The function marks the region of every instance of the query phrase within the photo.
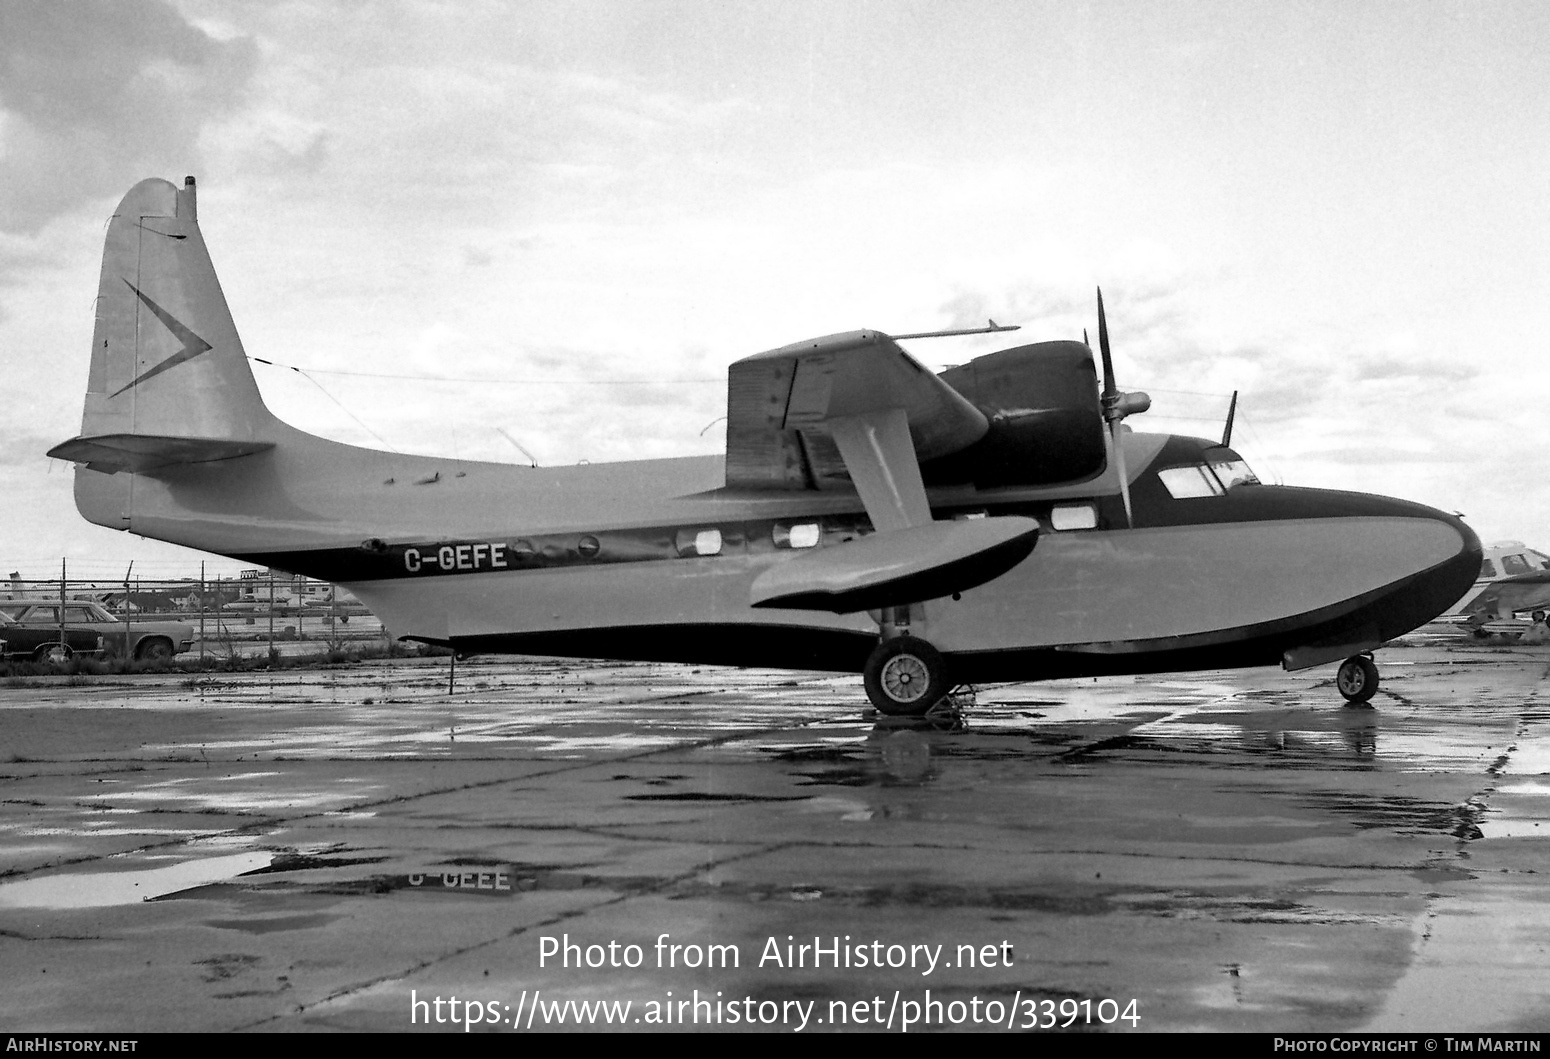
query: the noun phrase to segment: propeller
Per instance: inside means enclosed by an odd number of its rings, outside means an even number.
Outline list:
[[[1121,431],[1121,421],[1129,415],[1147,411],[1151,404],[1150,396],[1143,392],[1122,392],[1116,385],[1112,362],[1102,295],[1099,287],[1097,294],[1099,341],[1103,373],[1104,388],[1100,396],[1103,414],[1109,429],[1108,437],[1114,454],[1127,521],[1127,527],[1133,526],[1133,515]]]

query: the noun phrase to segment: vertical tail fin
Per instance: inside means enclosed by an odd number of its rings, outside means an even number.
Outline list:
[[[72,460],[98,471],[153,473],[159,467],[232,458],[274,447],[278,424],[263,403],[198,226],[194,180],[190,176],[182,189],[160,178],[142,181],[129,191],[112,217],[107,232],[81,435],[50,450],[50,456]]]

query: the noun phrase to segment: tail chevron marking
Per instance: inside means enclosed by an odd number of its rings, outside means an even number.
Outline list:
[[[109,396],[115,397],[142,382],[210,350],[212,346],[188,328],[126,279],[125,283],[182,344],[182,349],[167,359],[145,371]]]

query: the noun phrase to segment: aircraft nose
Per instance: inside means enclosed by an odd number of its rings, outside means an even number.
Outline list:
[[[1345,620],[1353,627],[1362,626],[1362,639],[1392,639],[1427,623],[1452,608],[1471,587],[1480,570],[1482,550],[1478,536],[1458,516],[1416,503],[1369,494],[1290,487],[1267,487],[1262,490],[1244,490],[1243,497],[1271,517],[1299,522],[1307,529],[1296,539],[1308,542],[1308,561],[1334,580],[1329,587],[1358,602],[1357,611]]]
[[[1378,516],[1390,522],[1392,546],[1400,550],[1404,563],[1414,571],[1412,575],[1397,582],[1375,610],[1386,639],[1398,636],[1430,621],[1452,608],[1470,590],[1481,569],[1482,545],[1474,531],[1456,515],[1405,501],[1374,498]]]
[[[1459,536],[1458,552],[1428,575],[1440,602],[1438,614],[1449,608],[1470,589],[1480,572],[1483,555],[1482,544],[1475,532],[1457,516],[1432,509],[1431,518],[1452,528]]]

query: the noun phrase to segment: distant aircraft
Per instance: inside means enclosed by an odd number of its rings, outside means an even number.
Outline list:
[[[739,360],[729,368],[726,455],[544,469],[378,452],[310,436],[274,418],[261,399],[197,224],[194,179],[181,187],[153,178],[130,190],[108,226],[82,433],[49,453],[76,462],[77,507],[93,523],[343,584],[402,638],[448,646],[461,653],[501,652],[862,672],[870,701],[885,714],[924,714],[960,683],[1278,665],[1295,670],[1341,661],[1335,684],[1348,702],[1368,701],[1378,682],[1370,651],[1441,613],[1467,589],[1481,567],[1480,541],[1457,517],[1416,504],[1364,494],[1261,485],[1228,441],[1136,433],[1121,423],[1150,402],[1116,387],[1100,294],[1098,319],[1102,388],[1086,342],[1057,341],[1015,346],[934,375],[885,334],[868,329],[808,340]]]
[[[1544,608],[1550,600],[1523,586],[1550,583],[1550,557],[1517,541],[1499,541],[1483,548],[1481,568],[1471,588],[1440,617],[1439,621],[1479,626],[1490,620],[1511,619],[1514,613]]]

